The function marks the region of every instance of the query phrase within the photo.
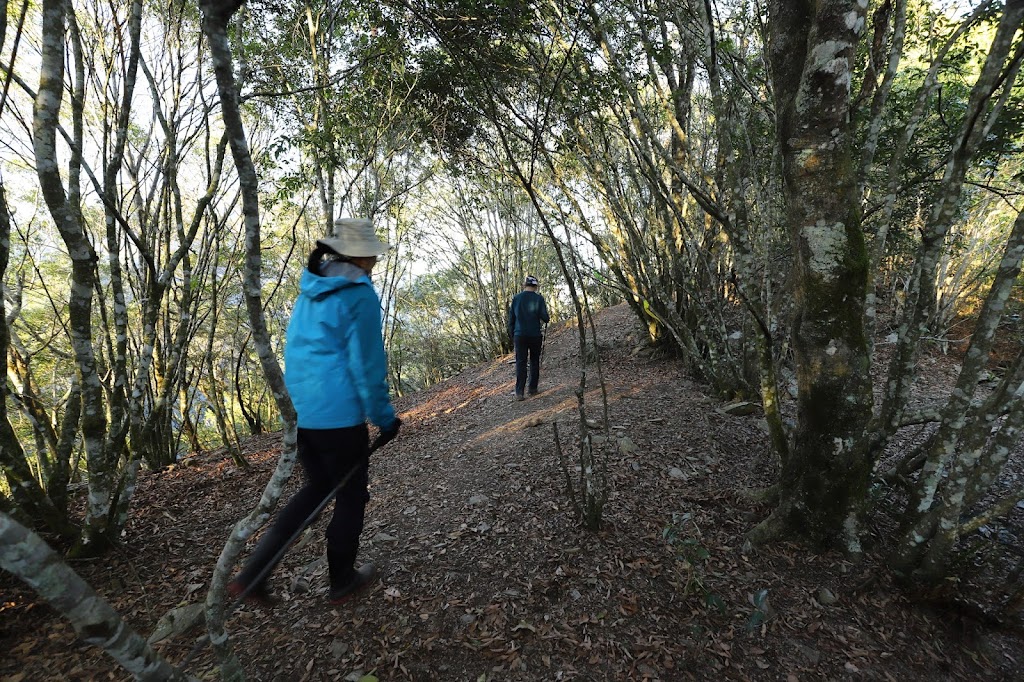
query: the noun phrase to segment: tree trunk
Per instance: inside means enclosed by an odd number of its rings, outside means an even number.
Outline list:
[[[125,81],[113,131],[114,142],[109,145],[109,155],[104,166],[103,178],[104,202],[104,220],[106,231],[107,263],[114,305],[111,312],[115,329],[115,342],[109,359],[113,376],[113,389],[110,393],[109,409],[111,421],[119,434],[124,431],[126,422],[130,418],[129,389],[128,329],[129,324],[121,259],[121,245],[123,237],[117,223],[120,190],[117,179],[122,167],[130,128],[132,103],[140,58],[141,29],[143,9],[142,0],[131,0],[128,20],[129,46],[128,60],[124,70]],[[125,450],[124,438],[119,436],[112,447],[118,454]],[[110,131],[104,130],[105,138]]]
[[[995,341],[995,333],[1020,272],[1024,251],[1024,213],[1020,213],[1005,247],[1003,259],[981,311],[955,387],[942,412],[941,423],[931,443],[916,487],[912,492],[905,516],[905,525],[890,560],[894,568],[905,574],[913,573],[930,584],[938,583],[945,577],[950,556],[959,537],[960,520],[970,497],[980,497],[976,491],[969,497],[971,484],[982,465],[988,469],[990,477],[1006,458],[1019,433],[1022,406],[1017,395],[1019,384],[1001,405],[986,401],[979,407],[972,407],[971,403]],[[1011,409],[1005,424],[997,431],[990,450],[984,448],[1002,409]]]
[[[95,285],[97,259],[78,215],[65,193],[57,160],[57,126],[64,85],[65,10],[68,5],[62,0],[45,0],[42,4],[40,84],[35,100],[33,123],[33,142],[38,177],[43,198],[68,250],[72,262],[69,307],[70,333],[76,361],[76,371],[82,394],[81,426],[89,474],[89,492],[81,552],[90,553],[102,550],[113,538],[109,537],[107,523],[114,484],[116,462],[110,461],[105,444],[106,427],[105,396],[97,371],[97,362],[92,343],[92,297]]]
[[[241,4],[236,0],[225,2],[201,0],[203,32],[208,42],[219,93],[223,120],[239,178],[246,235],[246,255],[244,279],[244,292],[252,335],[260,358],[264,374],[276,401],[284,424],[282,455],[274,474],[268,483],[258,507],[236,525],[219,558],[207,597],[207,621],[210,637],[222,666],[222,677],[236,679],[242,676],[240,665],[231,651],[224,625],[224,595],[229,572],[247,540],[269,518],[291,473],[296,456],[296,413],[284,385],[283,373],[273,352],[262,305],[261,288],[261,264],[258,180],[242,122],[238,94],[233,72],[233,61],[227,35],[227,23]]]
[[[10,572],[28,585],[71,622],[77,634],[88,644],[99,647],[120,663],[137,681],[182,681],[192,679],[170,665],[151,649],[145,640],[127,625],[105,600],[60,559],[58,555],[38,536],[0,511],[0,567]]]
[[[850,109],[850,86],[856,46],[864,25],[864,5],[854,0],[833,0],[817,4],[777,0],[769,4],[769,50],[783,164],[783,183],[786,218],[795,257],[793,343],[798,384],[797,421],[793,444],[782,471],[780,504],[771,517],[754,530],[751,538],[759,542],[777,535],[795,535],[822,549],[834,546],[844,539],[847,551],[858,552],[855,517],[868,486],[871,465],[863,436],[873,410],[868,350],[863,318],[867,275],[867,255],[860,225]]]
[[[213,291],[210,301],[210,310],[207,322],[209,330],[204,360],[205,376],[207,384],[206,395],[207,402],[214,413],[217,426],[223,445],[228,451],[234,463],[238,466],[247,468],[248,464],[241,452],[239,441],[233,425],[229,422],[225,407],[225,396],[226,388],[214,361],[216,334],[219,322],[220,299],[223,283],[216,280],[212,283]],[[218,229],[213,236],[213,258],[212,268],[215,273],[220,265],[221,243],[220,233]]]

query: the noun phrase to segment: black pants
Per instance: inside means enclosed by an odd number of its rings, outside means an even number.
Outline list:
[[[527,385],[530,393],[536,393],[538,389],[540,361],[540,357],[543,340],[542,336],[517,336],[513,338],[516,360],[516,386],[515,391],[517,395],[522,396]]]
[[[336,497],[332,518],[326,530],[327,550],[332,587],[344,586],[352,577],[368,499],[368,430],[365,424],[348,428],[317,430],[299,428],[297,435],[298,456],[305,475],[305,484],[280,511],[271,527],[262,537],[237,578],[244,585],[249,585],[270,562],[308,517],[341,480],[354,470],[352,475]],[[275,567],[271,565],[261,580],[266,580]]]

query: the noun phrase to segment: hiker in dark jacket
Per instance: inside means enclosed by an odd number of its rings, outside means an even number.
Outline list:
[[[331,604],[339,604],[372,581],[377,574],[373,562],[354,567],[368,496],[369,441],[367,420],[379,428],[378,447],[396,437],[400,423],[391,404],[386,379],[386,358],[382,338],[380,301],[369,277],[377,258],[392,247],[378,240],[370,220],[348,219],[335,221],[336,236],[318,240],[300,281],[300,292],[294,306],[287,331],[285,353],[285,382],[298,416],[297,450],[305,475],[305,485],[287,502],[240,572],[228,585],[229,595],[240,596],[253,583],[247,595],[257,602],[271,601],[265,582],[279,553],[321,503],[345,477],[354,472],[336,497],[333,515],[326,531]]]
[[[529,395],[536,395],[538,391],[540,357],[543,341],[543,328],[550,320],[544,297],[538,293],[539,281],[532,275],[525,278],[523,290],[513,298],[509,309],[507,327],[509,336],[513,338],[516,360],[516,376],[515,399],[519,401],[524,400],[524,389],[528,389]]]

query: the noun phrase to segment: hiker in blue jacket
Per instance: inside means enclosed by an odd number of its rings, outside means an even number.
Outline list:
[[[305,476],[305,484],[282,509],[228,589],[230,595],[239,596],[256,579],[247,596],[258,602],[270,602],[265,580],[274,567],[269,565],[322,501],[351,472],[355,472],[338,493],[326,536],[330,584],[329,601],[337,605],[373,581],[377,573],[373,562],[355,566],[368,495],[369,434],[367,420],[379,428],[378,447],[396,437],[401,423],[392,407],[386,380],[386,357],[382,338],[380,301],[369,277],[378,257],[392,247],[378,239],[369,220],[347,219],[335,221],[335,236],[318,240],[300,280],[300,289],[287,330],[285,353],[285,383],[298,415],[297,451]]]
[[[543,342],[543,333],[542,324],[546,325],[550,320],[544,297],[538,293],[539,281],[532,275],[525,278],[523,290],[513,298],[509,309],[507,326],[508,334],[512,337],[515,353],[516,375],[515,398],[518,402],[524,399],[524,390],[528,387],[529,395],[536,395],[538,391],[540,359]]]

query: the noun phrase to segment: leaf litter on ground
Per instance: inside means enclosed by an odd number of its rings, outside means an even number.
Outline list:
[[[743,536],[769,510],[743,493],[770,486],[777,472],[756,410],[731,408],[705,393],[674,361],[647,352],[625,353],[641,345],[641,332],[624,305],[597,315],[615,447],[606,449],[612,489],[599,532],[585,532],[571,513],[549,430],[530,426],[558,422],[566,433],[577,433],[575,335],[552,328],[545,354],[540,396],[511,402],[513,376],[505,357],[464,371],[448,381],[396,402],[405,424],[400,438],[372,457],[371,492],[361,554],[381,565],[381,579],[369,592],[342,608],[327,605],[322,520],[285,558],[271,582],[282,601],[272,612],[242,606],[227,623],[234,649],[252,680],[702,680],[921,679],[1000,680],[1019,675],[1024,649],[1019,633],[991,629],[963,614],[915,602],[898,589],[875,554],[856,566],[833,554],[815,555],[792,543],[752,549]],[[278,456],[280,434],[264,434],[244,442],[251,469],[239,469],[221,452],[193,455],[188,465],[141,476],[123,546],[105,558],[72,564],[144,636],[151,635],[164,615],[203,601],[211,570],[233,523],[255,504]],[[72,628],[6,573],[0,579],[0,682],[64,679],[127,679],[100,651],[76,643]],[[167,635],[154,646],[172,662],[183,659],[203,630],[200,626]],[[208,651],[189,664],[190,674],[216,678]],[[587,386],[591,411],[600,403],[598,386]],[[298,487],[297,472],[286,495]]]

